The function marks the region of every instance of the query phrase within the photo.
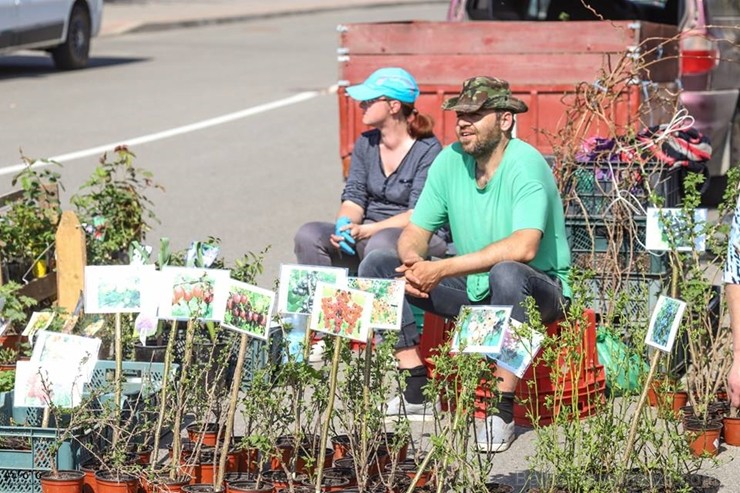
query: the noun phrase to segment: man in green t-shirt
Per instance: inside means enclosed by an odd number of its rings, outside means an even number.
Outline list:
[[[566,239],[562,202],[552,172],[542,155],[530,145],[513,137],[514,115],[528,110],[526,104],[513,96],[506,81],[490,77],[475,77],[464,81],[461,93],[442,104],[444,109],[456,112],[458,142],[444,149],[432,163],[427,180],[408,225],[399,238],[397,250],[379,250],[366,257],[360,269],[359,276],[382,278],[404,276],[406,280],[406,301],[404,305],[402,329],[396,355],[401,369],[408,370],[407,384],[403,394],[387,403],[386,415],[423,416],[431,408],[423,399],[423,388],[427,381],[426,370],[418,353],[419,335],[409,303],[445,317],[456,317],[463,305],[512,306],[511,318],[523,322],[528,321],[523,302],[530,297],[534,299],[545,324],[561,318],[570,296],[569,284],[570,252]],[[497,371],[500,395],[496,414],[490,416],[477,437],[478,448],[483,451],[505,451],[514,439],[513,404],[518,377],[501,367]],[[448,222],[458,255],[429,261],[427,246],[434,232]]]

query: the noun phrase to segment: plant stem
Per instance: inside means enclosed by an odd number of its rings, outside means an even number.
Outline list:
[[[341,351],[341,345],[338,336],[335,340],[335,344],[329,383],[329,396],[327,406],[327,415],[323,426],[321,435],[319,457],[317,466],[316,493],[321,493],[321,487],[326,449],[326,445],[328,437],[329,427],[332,417],[336,391],[338,367]]]
[[[231,394],[226,418],[224,440],[218,466],[217,474],[214,479],[214,489],[223,483],[227,457],[230,445],[233,426],[239,391],[241,386],[242,372],[243,365],[245,358],[248,341],[248,336],[242,333],[241,337],[240,346],[231,388]]]
[[[115,381],[114,385],[115,393],[114,404],[115,408],[114,415],[115,425],[113,429],[112,444],[113,451],[115,450],[118,442],[120,430],[122,387],[122,363],[123,357],[121,325],[121,313],[116,313],[114,318],[115,322],[115,333],[114,337],[115,355]]]
[[[194,319],[190,318],[187,323],[184,353],[180,381],[173,425],[173,439],[172,446],[173,454],[172,459],[173,465],[170,470],[170,478],[175,479],[176,475],[177,465],[180,459],[181,441],[181,428],[185,395],[184,396],[187,380],[189,367],[192,360],[192,352],[194,336]]]
[[[164,419],[167,403],[167,389],[170,371],[172,364],[172,354],[176,337],[177,321],[173,320],[166,349],[164,363],[164,367],[161,384],[160,395],[159,413],[153,439],[153,452],[154,456],[151,462],[151,467],[152,473],[157,462],[157,458],[159,454],[159,446],[161,431],[164,424]]]

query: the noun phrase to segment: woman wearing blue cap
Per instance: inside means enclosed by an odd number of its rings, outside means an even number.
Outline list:
[[[366,254],[375,249],[395,249],[400,232],[406,225],[426,180],[428,168],[441,149],[441,144],[433,134],[433,122],[430,116],[419,114],[414,106],[419,90],[414,78],[402,68],[383,68],[376,71],[361,84],[347,87],[347,95],[358,101],[363,112],[362,122],[373,128],[360,136],[354,145],[349,173],[342,196],[336,223],[310,222],[303,225],[295,236],[295,253],[299,264],[349,267],[353,272]],[[443,256],[446,250],[446,242],[440,237],[435,237],[430,245],[430,256]]]

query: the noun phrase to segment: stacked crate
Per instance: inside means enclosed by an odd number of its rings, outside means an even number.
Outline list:
[[[582,341],[579,347],[580,354],[575,357],[571,354],[573,347],[562,347],[559,362],[554,370],[546,364],[542,355],[537,356],[520,381],[516,391],[514,414],[516,424],[521,426],[544,425],[550,424],[560,413],[575,409],[579,418],[592,415],[603,400],[606,380],[603,365],[599,364],[596,346],[596,319],[593,310],[586,310],[583,315],[584,324],[577,323],[570,327],[563,327],[560,321],[549,324],[547,330],[549,336],[556,336],[564,330],[573,330],[576,337],[581,337]],[[438,351],[438,347],[448,340],[454,328],[454,321],[426,312],[424,320],[424,329],[420,343],[420,353],[427,366],[430,377],[434,377],[433,366],[430,357]],[[489,382],[482,381],[476,390],[475,417],[483,419],[488,415],[488,403],[492,401],[491,386]],[[454,410],[453,400],[444,395],[440,397],[443,410]]]
[[[668,274],[667,256],[660,252],[646,251],[646,211],[648,207],[675,207],[681,204],[681,170],[677,167],[670,168],[657,165],[641,166],[635,163],[599,162],[579,163],[561,167],[560,177],[566,216],[566,235],[571,250],[573,270],[592,269],[596,274],[589,284],[590,294],[594,301],[594,308],[604,322],[624,325],[647,320],[665,284]],[[623,303],[616,303],[618,293],[622,293]]]

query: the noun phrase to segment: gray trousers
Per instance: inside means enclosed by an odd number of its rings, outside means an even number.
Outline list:
[[[494,265],[489,272],[490,297],[476,302],[469,300],[466,290],[466,276],[445,278],[429,294],[429,298],[417,298],[406,294],[403,309],[402,327],[397,349],[417,346],[421,338],[409,303],[422,309],[448,318],[457,317],[462,305],[495,305],[512,306],[511,318],[521,322],[527,322],[528,318],[522,303],[529,297],[533,298],[540,312],[542,321],[546,324],[555,321],[563,315],[568,299],[563,297],[561,282],[526,264],[512,261],[506,261]],[[396,250],[376,250],[367,255],[360,267],[359,277],[389,278],[398,276],[395,270],[400,264]]]
[[[401,233],[402,228],[390,228],[382,230],[367,239],[357,241],[355,248],[357,255],[349,255],[331,245],[330,236],[335,232],[335,225],[327,222],[309,222],[300,227],[294,238],[294,250],[298,264],[305,265],[348,267],[351,273],[357,272],[361,261],[371,252],[377,250],[387,250],[395,252],[398,239]],[[430,243],[429,256],[441,257],[445,254],[447,247],[446,243],[437,235],[433,235]]]

